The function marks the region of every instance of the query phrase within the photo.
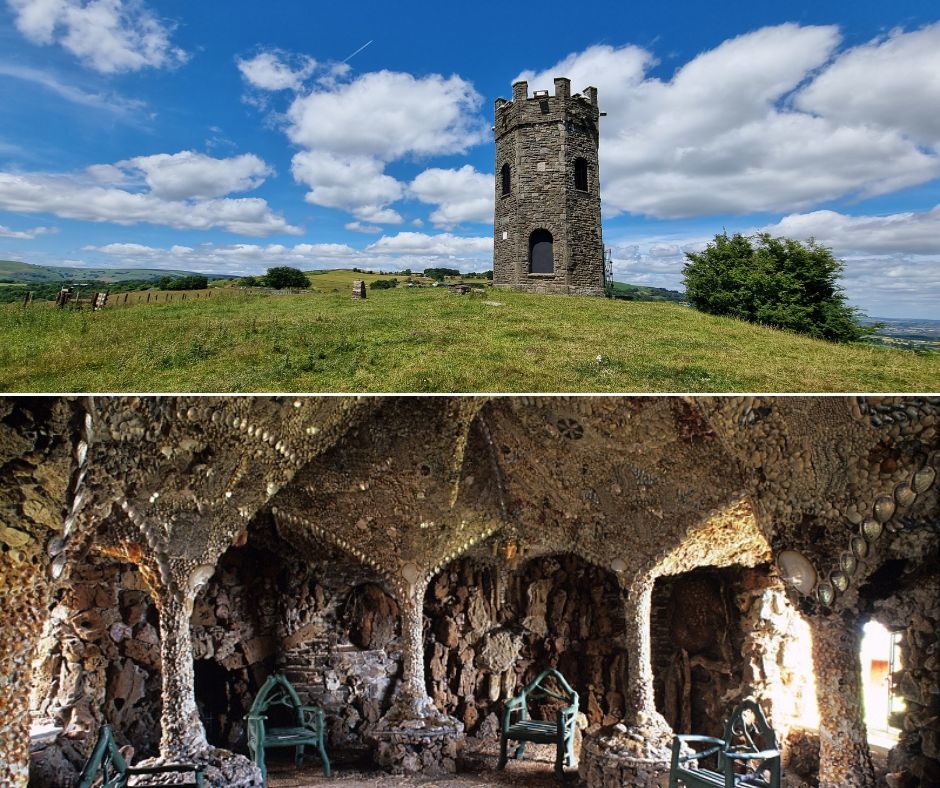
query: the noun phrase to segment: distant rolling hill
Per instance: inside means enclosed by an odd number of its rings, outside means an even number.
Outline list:
[[[686,301],[684,293],[668,289],[636,285],[614,281],[612,287],[614,297],[626,300],[643,301],[669,301],[679,303]]]
[[[17,261],[0,260],[0,283],[31,284],[61,282],[76,282],[86,280],[94,280],[100,282],[119,282],[133,280],[151,280],[156,281],[164,277],[177,277],[191,275],[196,272],[176,270],[133,268],[87,268],[36,265]],[[212,274],[210,278],[230,278],[226,275]]]

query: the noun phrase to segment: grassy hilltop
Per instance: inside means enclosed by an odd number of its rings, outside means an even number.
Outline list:
[[[441,288],[401,288],[372,291],[364,303],[350,300],[350,280],[382,277],[335,271],[310,276],[317,293],[270,296],[221,291],[216,298],[118,307],[98,313],[12,305],[0,306],[0,389],[8,391],[172,391],[195,392],[306,391],[373,392],[674,391],[936,391],[940,386],[940,355],[863,345],[836,345],[724,318],[706,315],[673,303],[614,301],[601,298],[535,295],[488,289],[485,294],[459,296]]]

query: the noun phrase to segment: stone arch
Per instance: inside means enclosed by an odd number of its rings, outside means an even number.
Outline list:
[[[529,272],[533,274],[554,274],[554,266],[553,236],[547,229],[539,228],[531,233],[529,239]]]

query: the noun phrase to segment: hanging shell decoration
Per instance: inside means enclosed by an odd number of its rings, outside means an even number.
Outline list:
[[[905,482],[898,484],[895,488],[894,495],[898,505],[902,507],[908,507],[913,504],[917,497],[917,494],[909,483]]]
[[[840,557],[840,566],[842,571],[848,576],[852,576],[855,572],[857,568],[857,560],[855,556],[852,552],[844,552]]]
[[[868,553],[868,543],[863,536],[853,536],[850,542],[851,550],[857,559],[862,559],[866,557]]]

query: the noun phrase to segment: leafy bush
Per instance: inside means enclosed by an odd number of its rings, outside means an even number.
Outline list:
[[[294,288],[302,289],[310,287],[310,282],[306,275],[297,268],[284,266],[269,268],[263,278],[264,285],[275,289]]]
[[[688,260],[683,270],[687,299],[692,306],[706,313],[730,316],[837,342],[857,341],[874,332],[874,327],[860,325],[858,310],[847,305],[838,280],[844,266],[828,248],[819,245],[812,239],[807,243],[762,233],[747,237],[737,233],[729,238],[727,233],[716,235],[702,253],[685,253]]]
[[[239,281],[240,286],[245,287],[260,287],[264,286],[264,285],[260,278],[252,275],[248,275],[250,276],[241,277]]]
[[[369,286],[370,289],[389,289],[397,287],[398,283],[397,279],[393,278],[387,280],[379,279],[372,282]]]
[[[203,275],[191,275],[179,277],[162,277],[159,283],[160,290],[195,290],[206,289],[208,286],[208,277]]]

